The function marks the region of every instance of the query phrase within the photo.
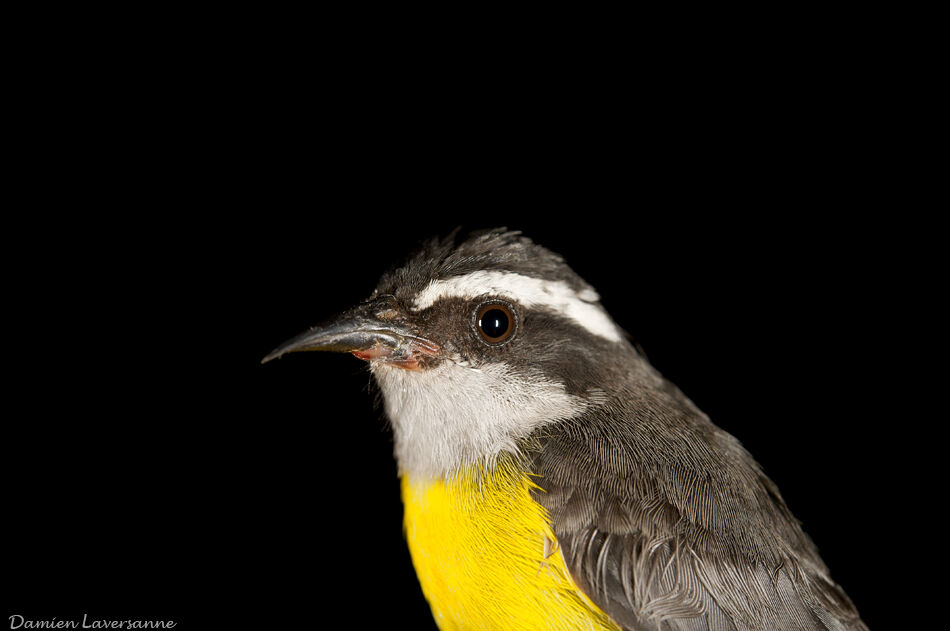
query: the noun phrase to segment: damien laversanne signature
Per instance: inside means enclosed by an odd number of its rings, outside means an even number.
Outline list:
[[[142,629],[171,629],[177,626],[177,622],[173,620],[146,620],[126,619],[116,620],[91,618],[84,612],[81,621],[73,619],[58,619],[57,617],[47,620],[28,619],[19,614],[9,615],[10,629]]]

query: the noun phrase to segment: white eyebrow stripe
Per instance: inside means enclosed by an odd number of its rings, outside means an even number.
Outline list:
[[[413,306],[418,311],[432,306],[437,301],[444,298],[461,298],[470,299],[484,295],[492,295],[516,301],[526,306],[541,306],[549,308],[572,320],[593,334],[615,342],[622,339],[617,327],[598,303],[599,297],[593,289],[587,288],[577,293],[566,282],[541,279],[503,271],[476,271],[462,276],[432,281],[416,296]]]

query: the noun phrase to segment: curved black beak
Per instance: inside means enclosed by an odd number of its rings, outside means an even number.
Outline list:
[[[324,325],[316,326],[287,341],[263,358],[262,364],[291,352],[308,351],[349,352],[363,359],[379,359],[407,368],[416,368],[421,355],[436,355],[440,349],[438,344],[413,333],[391,297],[386,296],[354,307]]]

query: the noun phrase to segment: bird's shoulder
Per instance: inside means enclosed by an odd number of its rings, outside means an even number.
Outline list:
[[[538,484],[532,495],[547,511],[572,578],[588,597],[625,628],[677,630],[808,629],[865,629],[850,601],[831,578],[816,549],[785,504],[777,488],[737,440],[716,426],[673,387],[666,384],[608,400],[577,418],[543,427],[531,437],[529,450]]]

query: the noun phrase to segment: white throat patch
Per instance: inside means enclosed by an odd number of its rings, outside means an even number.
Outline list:
[[[439,299],[453,297],[469,299],[488,294],[506,298],[529,307],[536,306],[546,307],[570,319],[594,334],[615,342],[622,340],[620,332],[606,312],[598,303],[600,296],[591,288],[576,293],[566,282],[541,279],[503,271],[477,271],[462,276],[432,281],[416,296],[413,307],[419,311],[431,306]]]
[[[546,380],[540,375],[527,376],[516,373],[503,364],[489,364],[477,369],[446,361],[429,370],[409,371],[380,362],[372,362],[371,369],[382,390],[387,414],[393,425],[396,457],[401,474],[409,473],[414,478],[434,479],[455,474],[465,465],[480,462],[490,463],[503,451],[517,453],[516,441],[543,424],[576,416],[588,406],[583,398],[567,394],[563,386]]]

